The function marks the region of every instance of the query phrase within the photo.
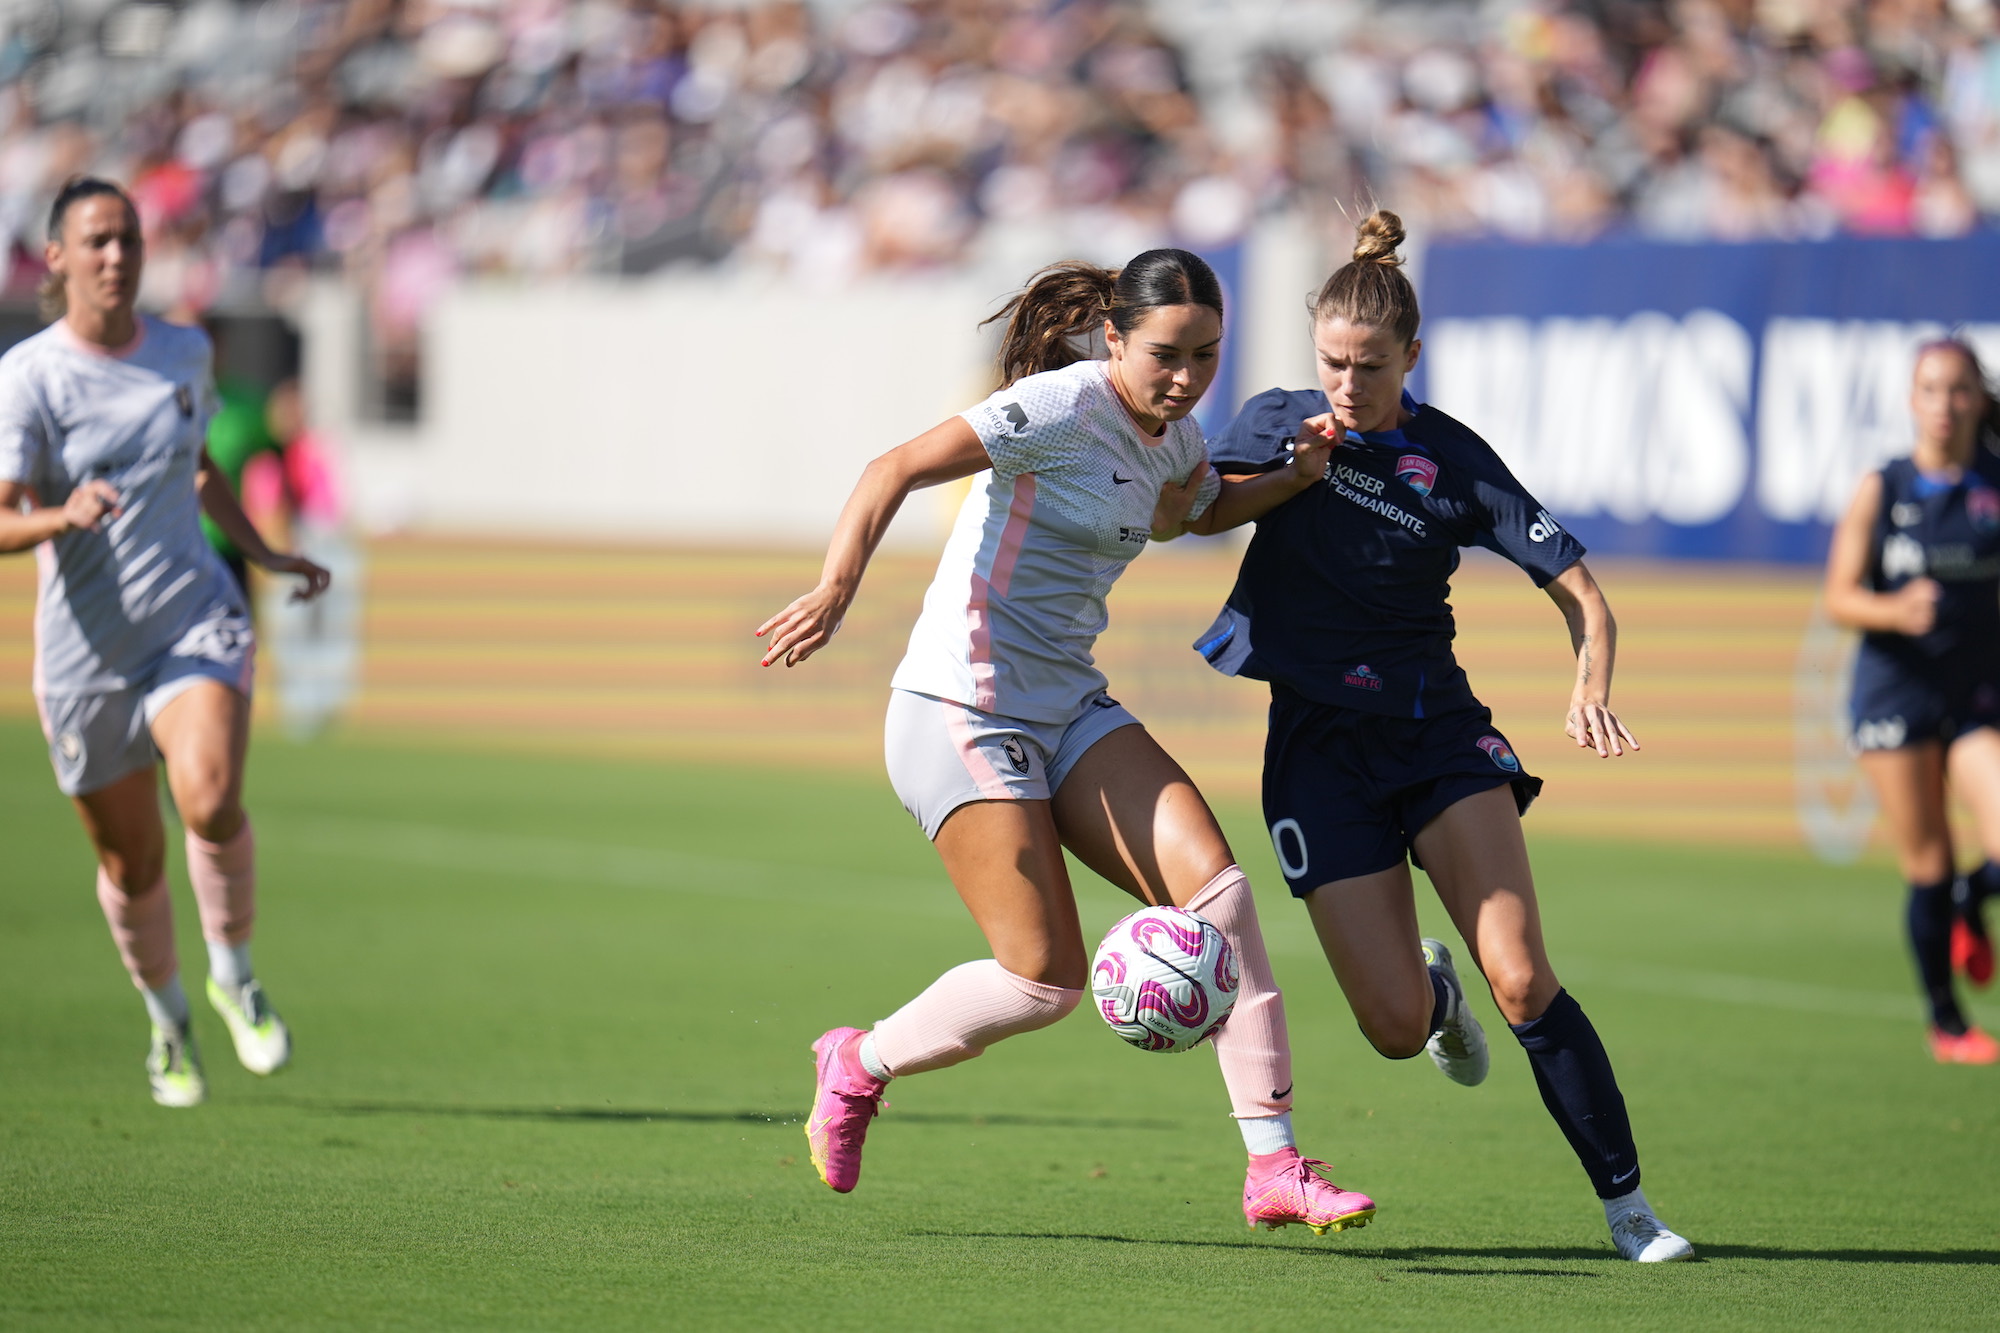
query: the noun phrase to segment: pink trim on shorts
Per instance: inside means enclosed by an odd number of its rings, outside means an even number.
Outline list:
[[[1017,799],[990,758],[979,746],[965,715],[963,706],[949,701],[939,700],[953,744],[968,775],[984,799],[995,800]]]
[[[991,591],[1006,596],[1031,518],[1037,487],[1035,474],[1025,472],[1016,477],[1010,511],[990,567],[990,577],[983,577],[974,569],[967,615],[970,638],[968,661],[974,688],[973,706],[984,712],[996,708],[995,670],[991,658],[991,629],[988,605]]]

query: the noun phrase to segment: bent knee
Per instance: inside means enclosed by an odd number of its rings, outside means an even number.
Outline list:
[[[1545,1011],[1560,989],[1560,983],[1552,972],[1527,965],[1517,967],[1497,968],[1486,977],[1494,1000],[1502,1016],[1510,1025],[1531,1021]]]
[[[1428,1009],[1421,1015],[1384,1009],[1365,1012],[1357,1011],[1357,1021],[1363,1034],[1378,1053],[1390,1059],[1407,1059],[1423,1052],[1431,1035]]]
[[[166,894],[164,854],[155,854],[148,858],[106,855],[99,858],[105,881],[121,898],[134,903],[146,899],[157,893]]]
[[[229,841],[243,827],[244,815],[240,801],[227,788],[205,789],[190,794],[178,803],[180,816],[187,830],[204,841],[218,843]]]

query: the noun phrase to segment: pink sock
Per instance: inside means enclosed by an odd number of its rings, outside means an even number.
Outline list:
[[[1261,934],[1250,884],[1240,867],[1232,864],[1203,887],[1185,906],[1208,919],[1220,929],[1233,947],[1240,976],[1240,989],[1230,1018],[1212,1039],[1232,1103],[1232,1115],[1242,1119],[1286,1114],[1291,1109],[1293,1081],[1290,1050],[1282,994],[1277,987]]]
[[[238,832],[225,843],[208,842],[189,831],[185,840],[189,874],[205,939],[221,943],[242,944],[250,938],[255,911],[254,837],[247,816]]]
[[[128,895],[119,889],[100,866],[97,877],[97,895],[121,958],[137,987],[157,991],[178,976],[178,962],[173,930],[170,899],[164,875],[142,894]]]
[[[948,971],[917,997],[874,1027],[872,1048],[884,1067],[896,1077],[947,1067],[978,1056],[989,1045],[1004,1038],[1051,1025],[1072,1011],[1082,999],[1083,991],[1042,984],[1011,974],[992,958],[964,964]]]

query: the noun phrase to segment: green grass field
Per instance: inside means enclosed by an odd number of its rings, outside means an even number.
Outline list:
[[[1152,1057],[1124,1048],[1085,1013],[961,1068],[900,1083],[874,1133],[861,1190],[838,1198],[814,1179],[799,1126],[811,1089],[807,1044],[826,1025],[875,1019],[981,945],[882,779],[261,741],[250,780],[264,868],[258,967],[298,1037],[296,1067],[266,1082],[235,1067],[219,1020],[198,1009],[213,1098],[198,1111],[157,1110],[144,1095],[144,1015],[118,967],[91,893],[88,851],[26,722],[0,725],[0,1323],[12,1327],[475,1327],[1163,1329],[1316,1328],[1992,1328],[2000,1314],[2000,1071],[1935,1068],[1923,1052],[1888,873],[1827,870],[1785,855],[1540,840],[1535,847],[1557,963],[1611,1045],[1632,1107],[1654,1204],[1699,1246],[1703,1263],[1643,1269],[1612,1260],[1599,1211],[1502,1030],[1489,1084],[1460,1090],[1421,1061],[1391,1064],[1365,1048],[1279,881],[1252,810],[1224,817],[1258,882],[1294,1025],[1302,1144],[1383,1204],[1374,1227],[1337,1236],[1247,1234],[1237,1210],[1241,1157],[1212,1056]],[[198,980],[201,943],[176,865],[183,959]],[[1105,885],[1080,888],[1093,930],[1127,909]]]

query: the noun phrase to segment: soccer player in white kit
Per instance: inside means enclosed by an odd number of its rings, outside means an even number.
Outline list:
[[[1149,541],[1244,523],[1318,479],[1331,442],[1302,434],[1298,466],[1224,486],[1208,467],[1201,432],[1188,415],[1213,380],[1223,328],[1221,287],[1205,263],[1185,250],[1148,250],[1117,273],[1074,262],[1043,271],[1005,310],[1001,391],[871,463],[843,511],[818,586],[757,630],[771,639],[763,661],[798,665],[833,637],[885,528],[910,490],[977,473],[893,683],[886,727],[887,766],[899,797],[931,838],[994,956],[954,968],[871,1031],[837,1027],[815,1041],[818,1095],[806,1128],[815,1167],[836,1192],[855,1188],[865,1135],[888,1081],[970,1060],[996,1041],[1058,1022],[1082,1000],[1089,961],[1062,849],[1142,901],[1186,907],[1215,922],[1243,966],[1240,999],[1213,1041],[1250,1157],[1242,1206],[1250,1226],[1302,1223],[1319,1232],[1366,1224],[1376,1205],[1326,1179],[1293,1143],[1289,1039],[1248,882],[1194,783],[1107,690],[1090,654],[1113,582]],[[1085,359],[1074,344],[1102,329],[1109,359]]]
[[[254,643],[243,595],[203,536],[197,514],[207,512],[255,565],[304,578],[298,597],[317,596],[329,583],[326,571],[302,557],[274,553],[260,538],[203,449],[215,402],[209,341],[202,332],[135,313],[144,250],[137,211],[122,190],[107,181],[81,177],[66,184],[50,209],[44,297],[57,322],[0,356],[0,553],[34,549],[40,573],[33,686],[60,789],[73,798],[98,855],[97,893],[119,951],[154,1025],[147,1067],[154,1100],[165,1107],[197,1105],[207,1095],[175,952],[155,770],[160,759],[186,832],[186,858],[211,962],[207,994],[229,1028],[239,1060],[255,1074],[272,1074],[290,1058],[290,1037],[252,973],[249,952],[255,885],[253,835],[241,803]]]

